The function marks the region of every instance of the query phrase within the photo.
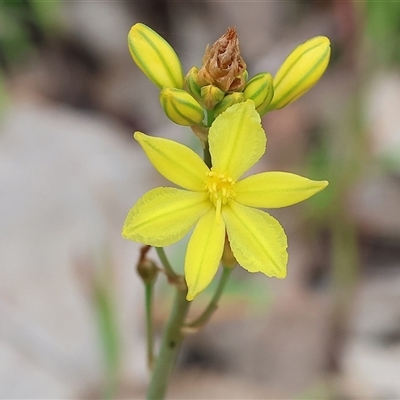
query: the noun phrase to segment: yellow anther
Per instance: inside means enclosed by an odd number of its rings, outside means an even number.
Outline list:
[[[227,176],[223,173],[218,173],[212,170],[207,173],[207,176],[205,184],[205,188],[208,192],[211,200],[214,204],[216,208],[216,219],[219,220],[221,211],[223,205],[227,204],[230,199],[234,198],[236,194],[234,188],[234,182],[231,177]]]

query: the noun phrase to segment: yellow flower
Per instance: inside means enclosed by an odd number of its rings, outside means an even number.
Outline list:
[[[130,210],[125,221],[122,234],[124,238],[155,246],[168,246],[178,241],[195,226],[188,244],[185,260],[185,277],[188,287],[187,299],[191,300],[209,285],[216,273],[223,253],[226,233],[233,254],[240,265],[250,272],[261,272],[272,277],[282,278],[286,277],[287,253],[287,239],[282,227],[273,217],[257,208],[274,208],[287,206],[303,201],[326,187],[328,182],[311,180],[294,174],[283,172],[264,172],[241,179],[242,175],[254,165],[265,152],[266,138],[253,102],[249,100],[230,107],[216,118],[209,130],[209,145],[212,161],[212,169],[208,167],[198,155],[186,146],[167,139],[148,136],[140,132],[135,133],[135,137],[156,169],[166,178],[184,189],[161,187],[150,190]]]
[[[164,87],[182,89],[183,85],[183,73],[180,61],[176,53],[169,43],[157,33],[149,27],[141,23],[137,23],[131,27],[128,36],[128,45],[130,53],[135,63],[152,82],[161,89]]]

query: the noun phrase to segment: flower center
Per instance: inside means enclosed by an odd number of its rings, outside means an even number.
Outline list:
[[[207,177],[205,183],[205,188],[209,194],[211,200],[214,204],[216,208],[216,217],[218,221],[219,219],[222,205],[226,204],[230,200],[236,196],[234,188],[235,183],[232,178],[223,173],[219,173],[211,169],[207,174]]]

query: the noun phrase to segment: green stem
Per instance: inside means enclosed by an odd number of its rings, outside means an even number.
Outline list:
[[[206,165],[210,168],[212,167],[211,155],[210,154],[209,148],[209,144],[207,141],[203,150],[203,158]]]
[[[176,360],[177,354],[184,336],[182,331],[182,327],[191,303],[186,300],[187,289],[183,290],[181,287],[177,287],[172,311],[164,332],[158,357],[157,357],[147,395],[147,400],[164,400],[167,387],[167,384]]]
[[[215,110],[207,110],[206,117],[206,122],[208,129],[211,126],[215,118],[214,111]]]
[[[210,168],[212,167],[212,162],[210,153],[209,149],[209,145],[208,141],[206,141],[203,152],[203,159],[207,166]],[[214,120],[214,114],[213,110],[207,110],[207,119],[206,124],[207,122],[207,127],[209,128]]]
[[[153,336],[154,338],[153,331],[152,306],[153,294],[153,289],[154,285],[152,281],[152,283],[145,283],[145,297],[146,319],[146,327],[147,349],[147,354],[148,366],[150,370],[152,369],[154,360],[154,356],[153,343],[154,345]]]
[[[155,247],[157,253],[164,268],[166,273],[169,278],[175,279],[179,278],[179,275],[175,273],[175,272],[172,267],[167,258],[163,247]]]
[[[193,321],[185,325],[185,328],[189,328],[189,330],[195,329],[200,327],[206,324],[210,319],[212,315],[218,307],[218,303],[227,282],[233,269],[234,268],[228,267],[224,267],[216,290],[210,302],[202,314]]]

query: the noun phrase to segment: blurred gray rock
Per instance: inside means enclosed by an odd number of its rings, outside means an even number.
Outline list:
[[[400,174],[400,115],[398,111],[398,105],[400,101],[400,74],[396,71],[385,70],[378,73],[372,78],[368,88],[365,115],[371,137],[371,150],[374,156],[378,158],[384,165],[397,174]]]
[[[355,219],[363,234],[368,237],[394,240],[398,242],[400,237],[400,184],[398,179],[379,173],[375,173],[370,170],[369,176],[365,176],[357,182],[357,183],[352,189],[349,199],[350,213]]]
[[[354,310],[350,333],[343,359],[345,374],[350,378],[357,381],[365,389],[370,393],[370,398],[400,399],[400,347],[400,273],[393,267],[382,271],[377,275],[368,277],[361,282]]]
[[[65,107],[27,102],[12,105],[4,112],[0,127],[0,320],[0,398],[75,398],[92,387],[101,388],[104,371],[94,300],[87,289],[93,282],[84,279],[85,271],[79,271],[83,260],[87,260],[100,270],[101,266],[96,260],[108,252],[112,266],[114,278],[111,284],[116,295],[117,320],[120,328],[123,358],[122,377],[139,383],[146,379],[144,347],[142,341],[142,288],[133,268],[138,256],[139,245],[122,239],[120,232],[125,215],[138,197],[157,184],[153,170],[139,147],[120,126],[103,117],[81,113]],[[102,271],[93,270],[93,276]]]

